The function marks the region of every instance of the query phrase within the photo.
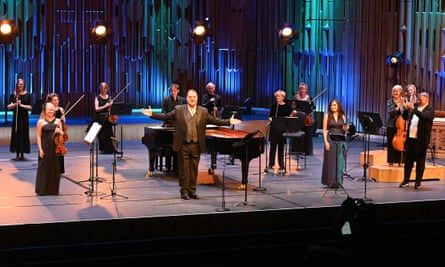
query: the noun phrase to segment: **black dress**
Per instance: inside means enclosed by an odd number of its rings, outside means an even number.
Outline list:
[[[60,167],[59,158],[55,150],[54,133],[56,128],[55,119],[42,126],[42,132],[41,143],[44,154],[43,158],[38,157],[38,163],[36,176],[35,191],[38,195],[59,195],[60,175]]]
[[[99,144],[99,150],[103,153],[108,154],[112,154],[114,151],[114,147],[112,137],[114,136],[113,131],[113,124],[108,120],[109,112],[107,111],[101,111],[96,113],[97,122],[101,124],[102,126],[98,134]],[[101,98],[103,97],[97,96],[99,106],[102,106],[111,101],[111,98],[109,97],[106,99]]]
[[[30,153],[29,119],[28,110],[19,106],[17,109],[14,109],[13,114],[10,143],[10,152],[15,153]],[[24,94],[18,96],[22,104],[27,105],[32,105],[31,95],[27,92]],[[9,103],[16,103],[15,95],[11,95]]]

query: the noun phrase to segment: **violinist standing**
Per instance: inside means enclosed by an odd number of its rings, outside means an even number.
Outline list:
[[[306,113],[306,117],[305,124],[302,129],[305,133],[305,134],[301,141],[292,144],[292,148],[293,152],[302,152],[308,155],[313,155],[313,141],[312,137],[314,121],[313,120],[313,110],[315,110],[315,105],[312,99],[308,93],[308,85],[304,82],[300,82],[299,84],[297,93],[294,95],[292,100],[297,101],[303,101],[309,103],[310,110],[304,110],[299,108],[297,103],[296,110],[298,111],[302,111]]]
[[[56,139],[63,136],[64,133],[61,120],[55,117],[55,106],[51,103],[47,102],[42,105],[42,114],[37,123],[36,129],[38,153],[38,162],[35,185],[35,192],[39,195],[59,195],[60,175],[60,169],[59,158],[56,152],[57,149],[56,144]]]
[[[404,161],[403,157],[404,155],[403,151],[394,148],[393,144],[393,140],[396,135],[397,131],[402,132],[405,136],[406,132],[405,122],[402,117],[403,125],[398,125],[400,129],[396,128],[396,120],[402,116],[404,102],[403,93],[403,86],[397,84],[392,87],[392,97],[386,101],[387,109],[388,116],[386,122],[387,148],[387,162],[391,167],[395,163],[400,165]]]
[[[95,110],[96,114],[101,120],[97,122],[103,125],[98,134],[99,145],[99,149],[102,154],[111,154],[116,151],[117,152],[113,138],[114,137],[113,128],[112,129],[113,124],[107,119],[110,115],[111,107],[113,103],[111,96],[109,94],[109,85],[105,82],[101,82],[99,86],[100,93],[95,98]]]
[[[429,95],[426,91],[419,94],[418,103],[407,103],[404,105],[403,118],[408,121],[407,136],[405,144],[405,149],[406,153],[404,169],[404,178],[399,187],[403,188],[408,187],[411,174],[414,164],[416,161],[415,176],[415,190],[420,189],[425,167],[426,156],[427,148],[429,144],[434,116],[434,108],[429,103]]]
[[[8,110],[13,110],[13,116],[11,132],[10,145],[10,153],[16,153],[16,157],[15,160],[25,160],[24,153],[30,153],[29,120],[29,116],[28,112],[32,109],[32,101],[30,93],[26,90],[24,80],[20,78],[16,82],[14,94],[10,96],[8,107],[7,105]]]
[[[62,128],[64,132],[64,137],[63,141],[66,141],[67,133],[67,128],[65,122],[65,115],[64,117],[65,112],[64,108],[59,105],[60,102],[58,94],[54,93],[52,93],[47,95],[46,103],[47,102],[49,102],[53,104],[55,109],[55,117],[59,119],[61,119],[60,120],[62,124]],[[60,154],[57,156],[59,157],[60,169],[60,173],[64,173],[65,172],[64,163],[64,155]]]

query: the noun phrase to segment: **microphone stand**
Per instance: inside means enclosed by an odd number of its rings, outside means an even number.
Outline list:
[[[224,164],[222,178],[222,187],[221,191],[222,195],[221,200],[222,198],[221,207],[216,209],[216,211],[221,212],[225,211],[229,211],[230,209],[225,206],[225,174],[226,164],[226,160],[224,160]]]
[[[253,189],[255,191],[265,191],[268,190],[264,187],[262,187],[261,166],[261,161],[262,163],[261,154],[263,153],[261,153],[264,147],[265,140],[264,139],[264,135],[260,136],[261,140],[259,143],[259,149],[260,153],[259,156],[259,160],[258,175],[259,183],[258,187]],[[261,133],[259,130],[257,131],[260,133]]]
[[[16,112],[15,116],[16,114],[15,119],[15,132],[17,132],[18,128],[18,120],[19,106],[19,102],[18,104],[19,98],[19,96],[16,91]]]
[[[367,182],[368,180],[367,175],[367,171],[369,164],[369,159],[370,155],[369,151],[370,141],[370,134],[367,128],[365,126],[365,132],[364,151],[364,156],[363,173],[363,177],[355,179],[356,182],[359,179],[364,180],[364,200],[372,201],[372,199],[368,198],[367,197]]]
[[[108,195],[102,197],[99,199],[103,199],[110,196],[113,198],[117,196],[127,199],[129,198],[127,196],[121,195],[116,193],[115,184],[115,175],[117,162],[116,151],[115,149],[113,153],[112,171],[112,184],[111,193]],[[112,137],[110,137],[116,139],[118,138]],[[113,140],[116,142],[117,142],[117,140]]]
[[[242,176],[246,176],[247,177],[242,177],[242,185],[244,185],[244,188],[245,198],[243,202],[236,203],[235,206],[243,205],[246,206],[248,205],[255,206],[255,204],[252,204],[247,201],[247,189],[248,181],[247,183],[248,177],[247,178],[248,168],[248,143],[252,140],[248,140],[254,137],[252,136],[243,141],[245,148],[245,161],[243,165],[242,163]]]

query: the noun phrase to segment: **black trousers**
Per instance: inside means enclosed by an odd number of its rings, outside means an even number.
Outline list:
[[[404,178],[403,182],[408,184],[415,161],[416,163],[416,168],[415,181],[416,185],[420,185],[422,180],[425,168],[426,154],[426,148],[418,152],[417,145],[417,139],[407,138],[405,146],[406,150],[405,162],[404,169]]]

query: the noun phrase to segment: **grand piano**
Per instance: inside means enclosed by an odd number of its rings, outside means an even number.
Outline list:
[[[241,163],[242,175],[242,184],[247,184],[248,180],[248,176],[249,164],[251,160],[258,157],[264,152],[265,138],[259,131],[249,133],[245,131],[231,129],[223,127],[216,127],[210,126],[206,131],[206,144],[208,152],[211,153],[215,152],[219,154],[224,154],[233,156],[235,159],[239,159]],[[174,127],[151,126],[151,127],[144,127],[144,137],[142,137],[142,143],[147,147],[149,155],[149,177],[154,169],[154,163],[157,150],[164,148],[171,148],[173,140]],[[216,158],[212,158],[211,167],[208,172],[212,174],[216,168]]]
[[[147,147],[149,159],[149,170],[146,175],[151,177],[155,169],[155,164],[157,156],[163,154],[167,156],[166,164],[168,169],[170,169],[172,164],[171,160],[171,156],[173,152],[172,147],[173,139],[173,135],[175,131],[175,126],[150,126],[148,127],[144,127],[144,135],[142,138],[142,143]],[[173,162],[173,165],[177,164]]]

